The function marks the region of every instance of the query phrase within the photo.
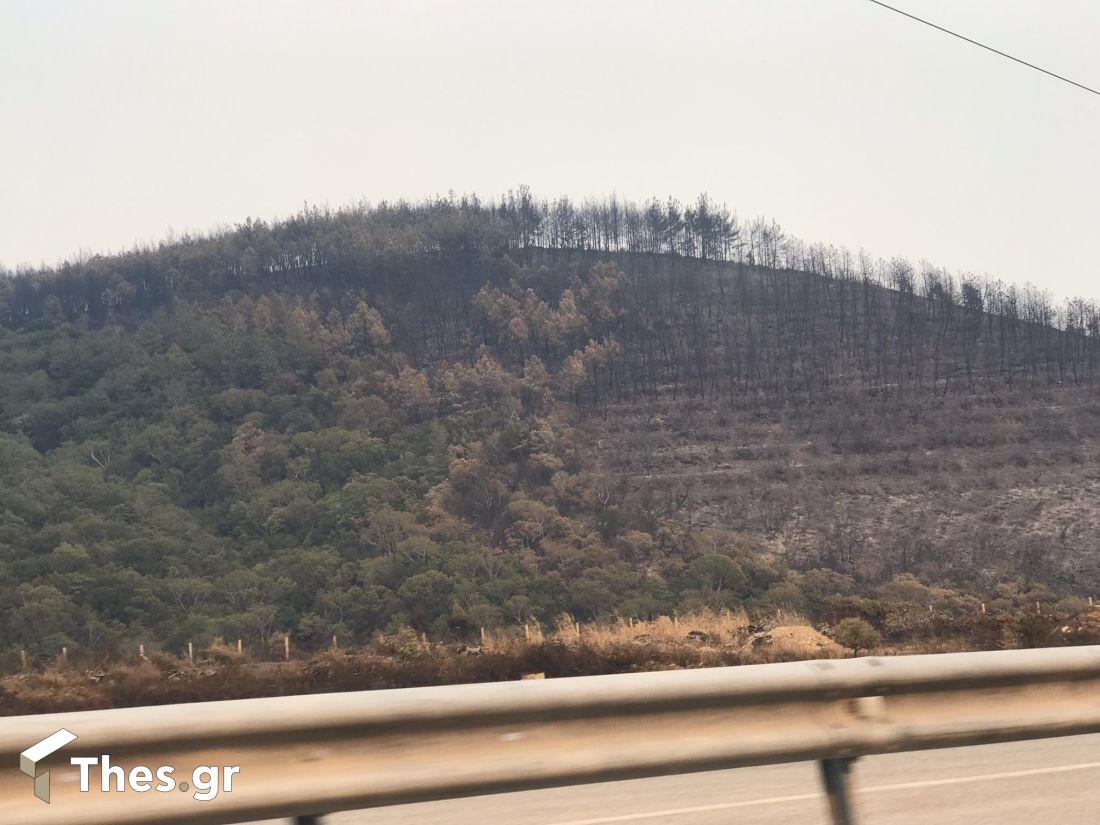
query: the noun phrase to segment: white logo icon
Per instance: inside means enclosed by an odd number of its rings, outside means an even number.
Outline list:
[[[50,803],[50,771],[38,772],[38,763],[44,759],[77,739],[76,735],[65,729],[61,729],[27,749],[20,754],[20,768],[23,773],[31,777],[34,781],[34,795],[46,803]]]

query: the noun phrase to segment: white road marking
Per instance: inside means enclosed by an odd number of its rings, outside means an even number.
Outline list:
[[[824,795],[819,792],[713,804],[683,808],[644,812],[554,823],[551,825],[600,825],[706,812],[820,799]],[[961,777],[917,781],[859,788],[854,789],[856,793],[863,794],[940,786],[972,783],[1100,768],[1100,762],[1092,762]]]
[[[868,793],[900,790],[988,781],[1036,775],[1041,775],[1100,768],[1100,762],[1091,762],[1059,766],[987,774],[981,775],[931,780],[927,780],[868,787],[855,789],[859,793]]]
[[[624,822],[662,817],[763,805],[818,799],[824,795],[818,792],[733,802],[647,812],[554,823],[552,825],[604,825],[608,823]]]

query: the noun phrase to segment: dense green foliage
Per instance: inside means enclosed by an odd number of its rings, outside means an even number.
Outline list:
[[[627,206],[604,220],[608,206],[539,205],[523,194],[498,208],[465,201],[303,214],[276,226],[250,222],[230,232],[4,279],[0,295],[0,648],[52,655],[62,646],[103,651],[139,639],[175,647],[220,637],[265,641],[281,629],[316,647],[335,634],[351,640],[403,625],[441,635],[556,616],[656,615],[680,609],[796,605],[815,614],[858,589],[850,571],[790,569],[738,528],[701,530],[631,505],[623,486],[590,461],[583,420],[606,413],[606,401],[680,394],[769,407],[835,402],[854,389],[874,399],[915,392],[956,393],[1019,382],[1089,385],[1097,358],[1096,309],[1079,301],[1057,317],[1041,295],[955,283],[941,273],[925,272],[921,294],[900,263],[859,272],[830,269],[844,254],[803,248],[763,221],[743,228],[704,199],[687,211]]]
[[[343,315],[320,316],[310,298],[230,299],[203,312],[182,304],[131,329],[65,324],[0,336],[6,419],[20,431],[0,436],[0,539],[4,547],[1,605],[5,641],[43,652],[144,634],[173,645],[215,635],[264,639],[277,628],[292,628],[307,643],[321,643],[335,632],[350,638],[402,622],[439,631],[450,625],[494,625],[568,610],[585,617],[612,610],[647,614],[674,608],[679,591],[704,588],[742,598],[777,575],[765,565],[733,561],[734,553],[703,557],[692,536],[672,531],[661,538],[621,531],[623,516],[601,504],[605,480],[586,472],[570,426],[555,409],[545,372],[515,377],[484,352],[471,366],[459,362],[438,372],[431,383],[388,346],[386,330],[364,302]]]

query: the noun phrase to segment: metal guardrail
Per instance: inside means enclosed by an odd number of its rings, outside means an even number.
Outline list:
[[[325,813],[420,801],[792,761],[819,760],[835,823],[850,823],[846,790],[849,761],[872,754],[1100,732],[1100,646],[1037,650],[854,659],[262,699],[0,718],[0,823],[15,825],[93,825],[233,823],[266,818],[297,817],[304,824]],[[186,793],[80,791],[71,758],[104,754],[123,767],[172,765],[183,778],[197,765],[241,766],[232,791],[201,802]],[[20,753],[63,728],[78,738],[48,758],[20,761]],[[49,805],[34,796],[36,784],[52,794]]]

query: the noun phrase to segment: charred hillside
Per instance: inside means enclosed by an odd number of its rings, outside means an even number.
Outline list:
[[[598,403],[601,395],[761,395],[772,405],[814,400],[858,387],[883,400],[925,390],[945,395],[1001,386],[1091,384],[1100,358],[1100,307],[1080,298],[1056,306],[1047,292],[965,276],[958,278],[927,264],[918,271],[905,260],[883,261],[786,237],[776,224],[759,218],[743,225],[704,196],[686,210],[677,203],[537,202],[523,190],[496,206],[464,199],[329,211],[309,210],[276,225],[254,221],[206,238],[186,238],[157,247],[14,276],[0,281],[0,315],[11,329],[53,322],[139,322],[182,301],[206,307],[225,298],[299,295],[315,297],[325,310],[346,311],[349,302],[361,296],[385,315],[396,345],[418,367],[471,357],[482,344],[513,364],[533,355],[552,367],[573,354],[583,354],[588,382],[577,380],[578,399]],[[600,262],[613,262],[619,270],[591,271]]]
[[[695,204],[538,201],[522,190],[497,204],[461,199],[304,212],[283,222],[261,223],[0,278],[0,650],[108,650],[137,638],[166,644],[244,637],[263,645],[279,629],[320,648],[335,634],[350,640],[406,626],[442,637],[569,614],[584,619],[732,608],[800,610],[816,618],[861,615],[890,633],[936,605],[947,614],[970,614],[980,599],[1010,607],[1090,594],[1100,583],[1094,535],[1100,311],[1083,299],[1056,305],[1046,293],[801,243],[762,218],[742,223],[703,196]]]

